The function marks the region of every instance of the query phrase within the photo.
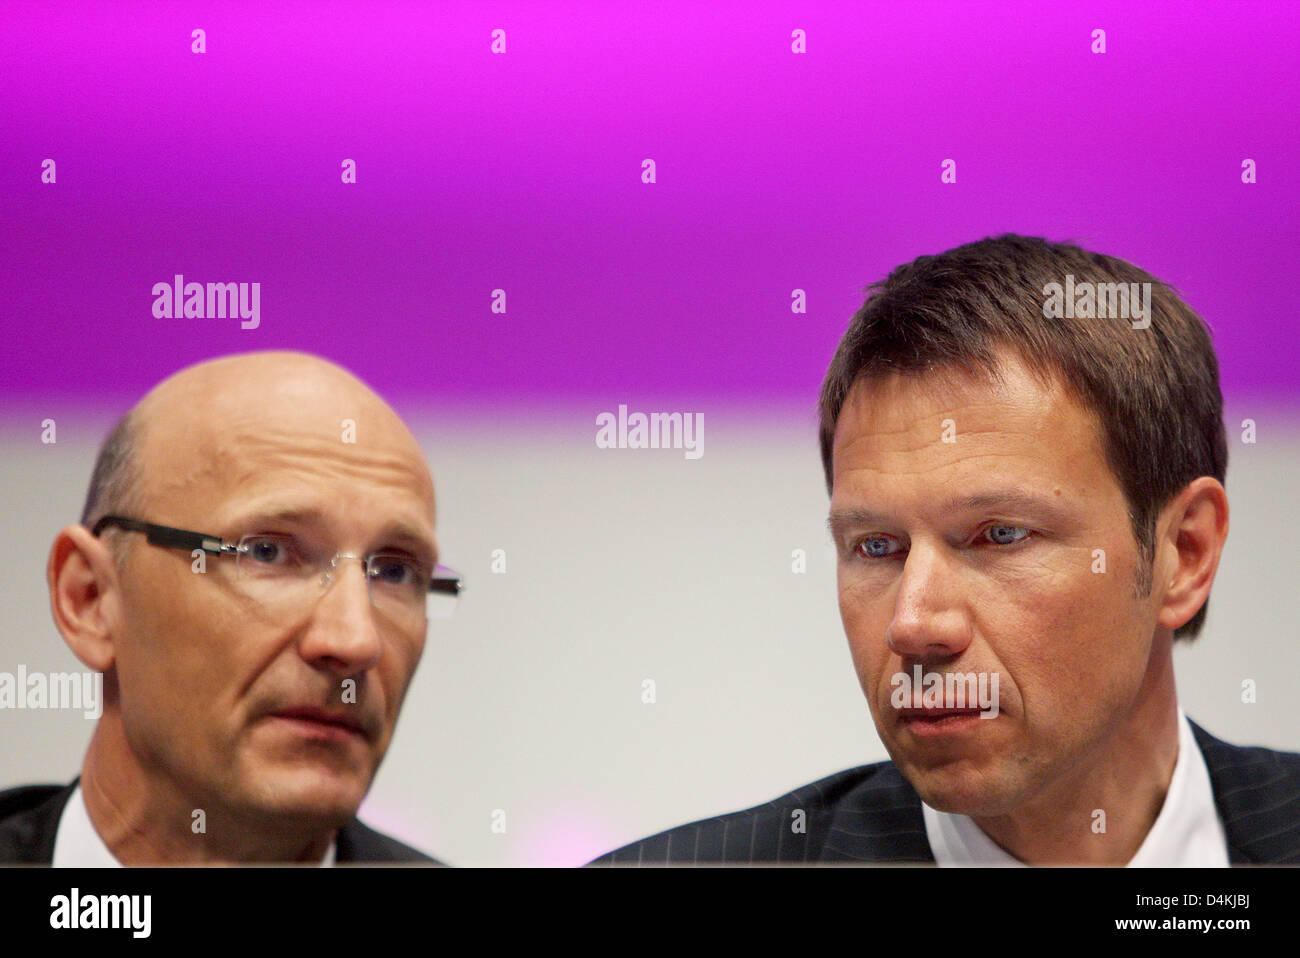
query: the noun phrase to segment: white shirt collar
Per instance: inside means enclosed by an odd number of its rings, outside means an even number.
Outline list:
[[[121,863],[113,855],[94,828],[86,808],[79,782],[61,814],[56,834],[52,863],[52,867],[121,867]]]
[[[1190,722],[1179,706],[1179,737],[1177,757],[1169,788],[1157,818],[1127,867],[1173,866],[1225,867],[1229,865],[1226,833],[1216,808],[1208,770],[1201,752],[1195,741]],[[1024,865],[992,841],[969,816],[936,811],[923,803],[922,811],[929,844],[938,866],[979,865]]]
[[[62,812],[56,834],[52,862],[52,867],[122,867],[122,863],[118,861],[103,841],[90,819],[79,782]],[[332,867],[336,861],[336,840],[332,840],[321,863],[321,867]]]

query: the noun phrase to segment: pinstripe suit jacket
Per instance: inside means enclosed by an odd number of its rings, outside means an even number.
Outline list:
[[[76,781],[66,786],[25,786],[0,792],[0,864],[24,864],[51,865],[53,858],[55,840],[61,815],[76,786]],[[335,859],[337,863],[408,863],[436,865],[441,863],[408,846],[370,828],[355,818],[336,833]]]
[[[598,865],[804,863],[934,863],[917,793],[890,761],[843,771],[805,786],[761,806],[681,826],[620,848],[593,862]],[[1300,863],[1300,754],[1228,745],[1192,723],[1193,732],[1208,767],[1216,808],[1225,826],[1230,863]],[[796,812],[801,810],[806,831],[795,832]]]

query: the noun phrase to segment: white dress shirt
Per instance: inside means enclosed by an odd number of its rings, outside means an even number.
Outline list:
[[[115,858],[100,836],[90,819],[79,782],[62,813],[56,833],[52,862],[52,867],[122,867],[122,863]],[[332,840],[321,863],[321,868],[335,865],[336,842]]]
[[[1216,809],[1208,770],[1187,718],[1179,706],[1179,737],[1176,763],[1168,791],[1158,815],[1128,867],[1174,866],[1225,867],[1229,866],[1226,833]],[[937,811],[922,803],[922,811],[929,844],[938,866],[982,865],[1025,865],[1000,847],[968,816]]]

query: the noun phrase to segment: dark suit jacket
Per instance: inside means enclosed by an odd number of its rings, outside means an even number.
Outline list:
[[[24,786],[0,792],[0,864],[51,864],[60,817],[76,786],[75,782],[66,786]],[[414,863],[437,865],[441,863],[406,845],[369,828],[355,818],[338,831],[336,842],[336,863]]]
[[[599,865],[705,863],[736,864],[769,863],[934,863],[925,829],[919,796],[891,761],[846,770],[805,786],[761,806],[681,826],[620,848],[593,862]],[[1224,824],[1230,863],[1300,863],[1300,754],[1228,745],[1192,723],[1193,732],[1207,766],[1217,809]],[[795,831],[800,810],[806,831]]]

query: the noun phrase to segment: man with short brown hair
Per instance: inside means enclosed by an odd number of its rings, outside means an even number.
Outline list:
[[[841,772],[756,808],[676,828],[609,854],[602,863],[705,862],[935,862],[945,865],[1047,863],[1214,866],[1246,862],[1300,862],[1300,755],[1226,745],[1189,721],[1177,703],[1172,643],[1198,632],[1228,530],[1225,440],[1217,365],[1204,323],[1171,290],[1131,264],[1069,245],[1009,234],[904,264],[874,288],[839,345],[822,389],[820,437],[838,565],[839,607],[858,677],[890,761]]]

